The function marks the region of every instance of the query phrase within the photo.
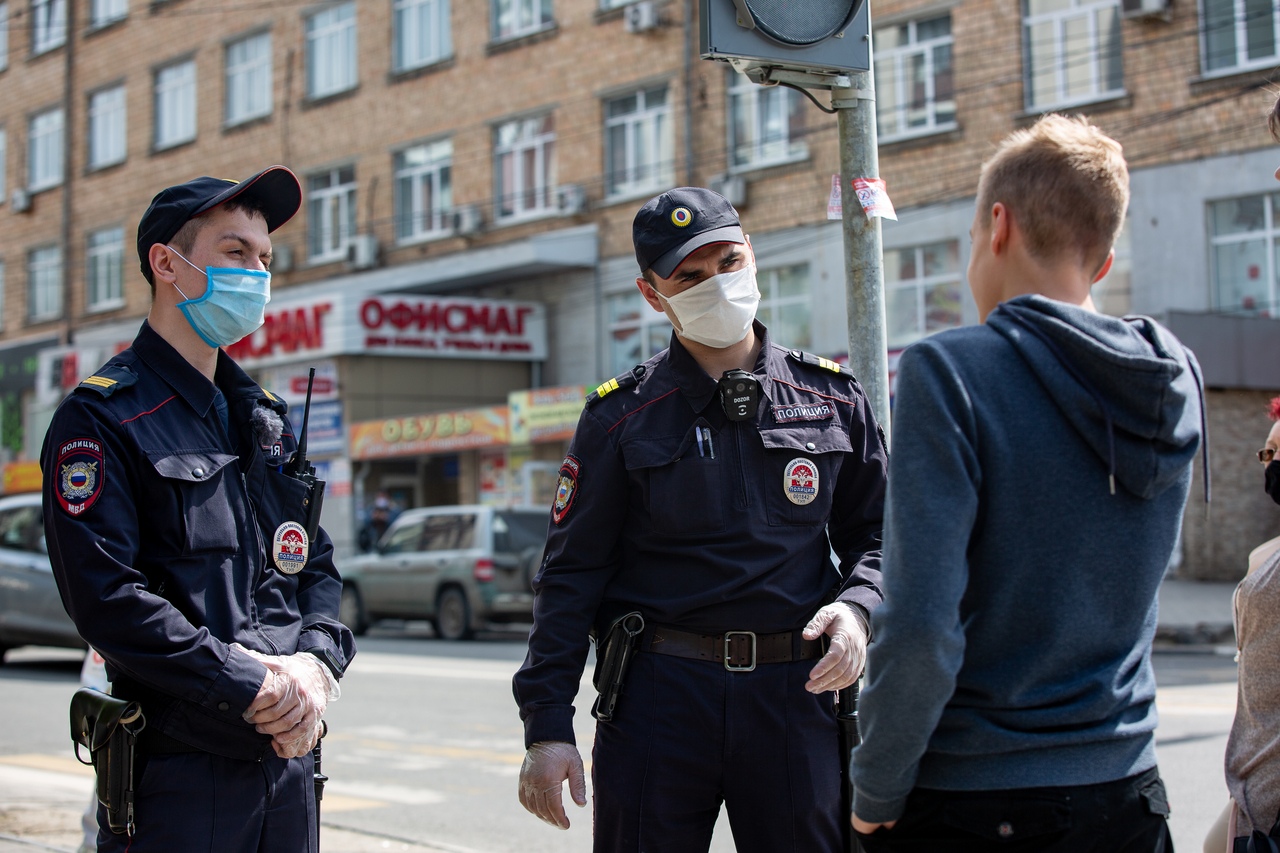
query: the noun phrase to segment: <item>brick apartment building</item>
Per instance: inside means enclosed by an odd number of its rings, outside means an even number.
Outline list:
[[[646,197],[686,182],[718,187],[737,203],[758,256],[763,318],[779,341],[838,358],[847,350],[841,232],[825,213],[837,159],[836,121],[793,90],[753,86],[723,63],[700,62],[694,0],[356,0],[309,4],[174,0],[0,0],[0,453],[8,462],[35,459],[51,412],[65,391],[133,337],[149,303],[133,249],[137,220],[156,189],[202,174],[239,178],[274,162],[293,167],[304,184],[304,209],[277,234],[269,324],[235,351],[264,384],[299,404],[307,367],[319,368],[312,443],[330,485],[325,521],[341,548],[349,548],[359,509],[379,489],[406,505],[542,499],[587,388],[665,347],[671,328],[638,297],[629,222]],[[1209,379],[1215,499],[1209,514],[1195,497],[1188,511],[1182,573],[1199,577],[1238,578],[1249,547],[1280,531],[1252,455],[1266,431],[1265,400],[1278,390],[1274,309],[1280,284],[1280,155],[1264,132],[1270,80],[1280,72],[1280,8],[1253,0],[887,0],[873,8],[881,168],[900,219],[883,225],[890,348],[897,350],[931,331],[977,320],[964,280],[977,169],[999,138],[1047,111],[1084,112],[1124,143],[1133,174],[1133,202],[1114,271],[1097,288],[1102,309],[1164,317],[1199,352]]]

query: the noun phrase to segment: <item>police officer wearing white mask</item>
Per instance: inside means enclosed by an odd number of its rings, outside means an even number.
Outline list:
[[[766,327],[754,320],[759,299],[754,254],[731,204],[713,191],[685,187],[661,194],[638,211],[633,228],[641,294],[653,309],[666,313],[675,330],[668,349],[591,393],[559,476],[544,564],[534,582],[536,597],[528,657],[513,681],[529,749],[520,777],[520,800],[531,813],[556,826],[568,827],[561,791],[565,780],[577,805],[587,803],[584,773],[571,721],[591,632],[598,637],[593,773],[596,851],[706,851],[721,804],[726,804],[738,851],[837,851],[841,844],[840,770],[832,692],[853,683],[861,672],[868,638],[868,612],[879,604],[881,529],[887,464],[884,443],[861,388],[846,367],[771,343]]]

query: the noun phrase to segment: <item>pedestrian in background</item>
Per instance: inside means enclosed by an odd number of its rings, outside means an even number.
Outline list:
[[[82,637],[104,657],[114,696],[140,703],[146,720],[137,745],[135,828],[131,836],[109,831],[105,808],[99,808],[99,852],[163,853],[201,849],[229,853],[313,851],[317,848],[312,756],[327,702],[337,697],[337,681],[355,653],[351,633],[337,621],[341,585],[323,529],[311,540],[304,525],[307,486],[285,472],[298,447],[284,402],[258,386],[221,350],[260,327],[270,292],[271,233],[294,215],[302,198],[297,178],[285,167],[272,167],[239,183],[204,176],[157,193],[139,224],[137,245],[142,272],[153,290],[150,312],[132,345],[74,388],[53,416],[42,451],[45,526],[50,558],[64,604]]]
[[[1082,119],[1049,116],[1007,137],[980,173],[968,279],[983,325],[941,332],[906,350],[899,365],[885,538],[884,604],[874,615],[867,685],[860,704],[863,742],[853,753],[855,827],[865,850],[985,853],[992,851],[1159,853],[1173,849],[1166,818],[1169,810],[1154,751],[1156,686],[1150,660],[1159,586],[1176,542],[1202,430],[1202,395],[1195,358],[1165,329],[1147,317],[1115,318],[1096,313],[1089,287],[1108,273],[1129,197],[1128,173],[1120,145]]]
[[[561,793],[567,779],[574,802],[585,806],[586,788],[571,719],[593,625],[603,638],[616,618],[631,613],[633,626],[643,625],[614,713],[599,715],[592,763],[596,851],[706,851],[722,801],[727,809],[736,847],[741,853],[842,850],[838,737],[831,691],[853,684],[863,667],[869,611],[878,605],[881,524],[886,465],[884,442],[861,388],[846,367],[771,343],[766,327],[754,320],[759,299],[753,250],[733,207],[720,195],[701,188],[677,188],[643,205],[632,225],[640,294],[653,309],[666,314],[675,329],[668,349],[590,394],[559,476],[545,559],[535,581],[534,623],[527,658],[513,680],[528,750],[520,776],[520,802],[552,825],[568,828]]]

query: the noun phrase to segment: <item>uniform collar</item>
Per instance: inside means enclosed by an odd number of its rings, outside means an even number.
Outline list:
[[[700,412],[709,404],[716,394],[719,377],[710,377],[683,345],[677,334],[673,331],[669,350],[668,365],[672,370],[677,384],[693,411]],[[770,377],[773,367],[771,360],[772,349],[767,328],[758,320],[753,320],[753,329],[761,345],[753,372],[761,381],[763,395],[768,398],[772,390]]]
[[[140,358],[182,397],[201,418],[206,417],[210,412],[215,396],[215,385],[189,362],[145,320],[133,344],[133,348]]]

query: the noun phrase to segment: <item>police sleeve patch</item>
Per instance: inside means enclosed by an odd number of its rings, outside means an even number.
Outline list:
[[[57,496],[60,505],[65,512],[73,517],[78,517],[89,509],[97,500],[105,483],[105,471],[102,444],[95,438],[76,438],[63,443],[58,450],[56,475],[57,479]]]
[[[556,494],[552,510],[552,519],[558,526],[566,518],[575,500],[579,487],[580,461],[570,455],[565,458],[560,470]]]

